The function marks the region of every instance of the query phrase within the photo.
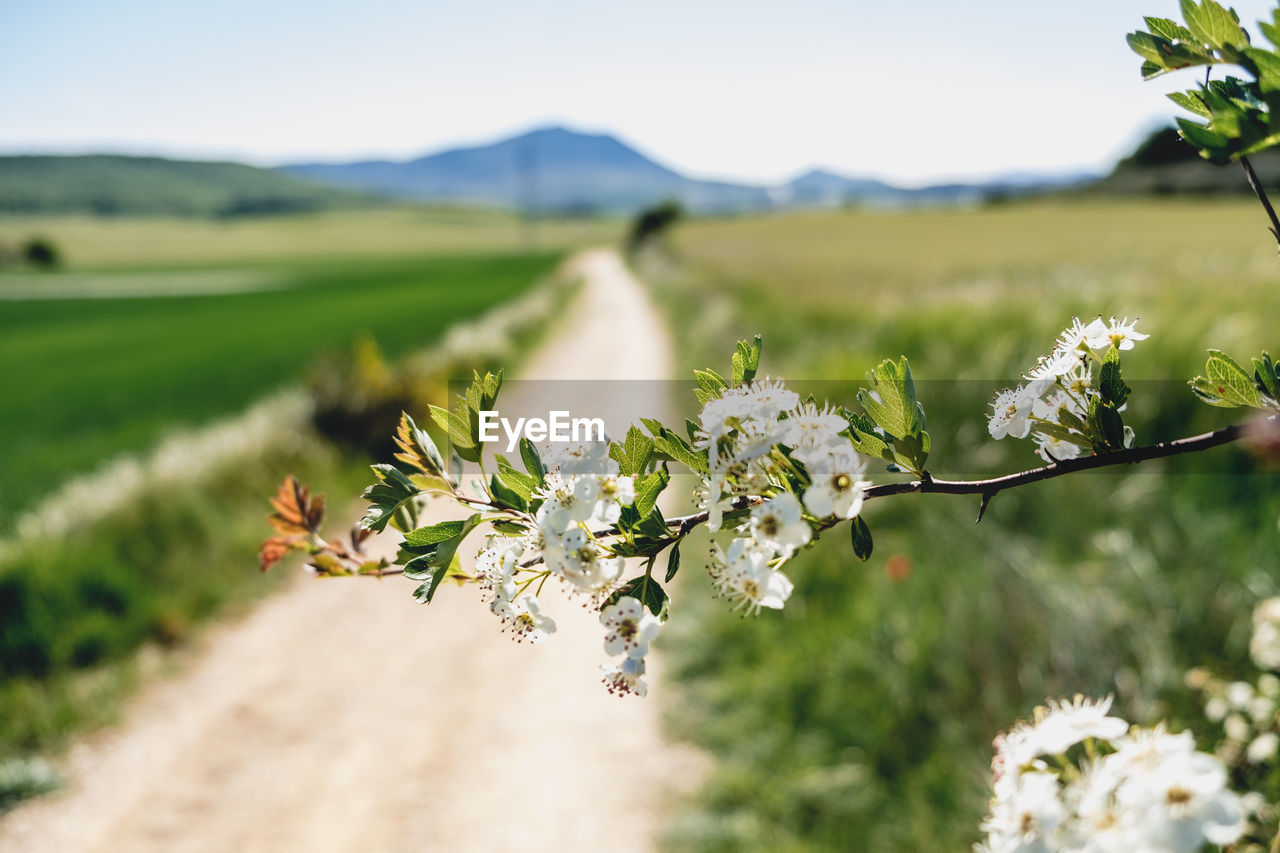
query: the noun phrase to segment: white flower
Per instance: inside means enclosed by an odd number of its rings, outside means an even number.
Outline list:
[[[1065,753],[1072,746],[1088,738],[1110,740],[1121,737],[1128,730],[1128,723],[1123,719],[1106,715],[1114,698],[1110,696],[1095,700],[1076,695],[1072,700],[1050,700],[1043,709],[1037,709],[1038,720],[1026,732],[1027,741],[1034,755],[1057,755]]]
[[[1280,597],[1263,600],[1255,609],[1253,615],[1253,632],[1250,644],[1250,653],[1253,660],[1259,668],[1267,670],[1280,670]]]
[[[611,655],[624,654],[632,658],[643,658],[647,653],[649,644],[657,635],[660,629],[660,622],[634,597],[623,596],[614,604],[608,606],[601,613],[600,620],[606,629],[604,650]]]
[[[543,502],[538,509],[535,518],[540,528],[548,540],[554,539],[567,531],[572,525],[589,519],[593,505],[579,500],[575,493],[576,478],[567,479],[554,472],[547,472],[543,488],[535,495],[542,498]]]
[[[498,599],[510,600],[515,594],[514,574],[517,560],[525,551],[525,539],[496,535],[490,537],[485,547],[477,555],[474,570],[478,585],[482,591],[489,594],[490,603]]]
[[[749,538],[737,538],[731,543],[727,557],[716,543],[712,542],[707,568],[719,595],[726,597],[749,614],[753,614],[763,607],[781,609],[793,590],[793,584],[784,574],[768,565],[769,552]]]
[[[1078,317],[1074,317],[1070,325],[1061,333],[1055,346],[1056,350],[1066,353],[1077,353],[1085,356],[1091,348],[1087,341],[1089,333],[1087,328]],[[1096,322],[1100,323],[1100,317]]]
[[[848,443],[838,434],[850,426],[846,420],[833,412],[829,405],[819,409],[814,403],[807,403],[788,413],[782,442],[792,449],[794,456],[808,465],[811,459],[823,457],[831,448]]]
[[[591,595],[601,595],[614,586],[624,570],[624,558],[610,555],[585,531],[579,527],[569,530],[561,539],[558,548],[547,550],[547,566],[560,574],[576,591]]]
[[[1135,825],[1139,837],[1154,849],[1190,853],[1200,850],[1205,842],[1218,845],[1231,844],[1243,834],[1245,823],[1240,797],[1226,788],[1227,778],[1222,764],[1215,757],[1192,751],[1180,751],[1163,755],[1156,761],[1131,767],[1116,791],[1117,803]]]
[[[1119,350],[1130,350],[1134,348],[1134,342],[1147,339],[1149,335],[1137,332],[1135,328],[1137,320],[1130,322],[1127,317],[1122,322],[1111,316],[1109,325],[1104,325],[1099,317],[1090,324],[1086,331],[1088,345],[1095,350],[1106,349],[1113,345]]]
[[[632,477],[584,475],[577,478],[574,487],[574,497],[576,502],[585,508],[589,520],[600,525],[611,525],[616,523],[620,516],[622,506],[633,502],[635,498],[634,482]]]
[[[616,461],[608,456],[608,441],[548,442],[541,453],[541,458],[547,470],[558,474],[566,479],[580,475],[616,476],[619,470]]]
[[[1017,438],[1024,438],[1029,434],[1031,427],[1030,418],[1035,397],[1025,393],[1024,385],[1013,389],[1007,389],[999,394],[991,405],[993,410],[989,420],[989,432],[994,439],[1001,439],[1007,435]]]
[[[1246,751],[1246,757],[1249,762],[1255,764],[1261,764],[1269,761],[1275,757],[1280,744],[1280,740],[1276,733],[1267,731],[1260,735],[1249,744]]]
[[[604,674],[603,682],[608,688],[609,693],[620,696],[631,694],[643,697],[647,692],[647,685],[641,677],[645,672],[645,665],[643,660],[638,658],[625,657],[620,665],[611,663],[601,665],[601,669]]]
[[[797,549],[811,541],[812,530],[803,518],[803,511],[799,501],[792,492],[782,492],[754,509],[749,523],[751,536],[758,543],[767,547],[785,559]]]
[[[826,518],[832,516],[847,519],[857,516],[862,506],[865,489],[871,486],[871,482],[862,479],[866,472],[865,464],[857,453],[845,444],[814,460],[809,467],[813,482],[805,492],[803,500],[806,508],[817,518]]]
[[[994,802],[991,815],[981,824],[981,829],[989,834],[988,842],[993,850],[1042,851],[1048,852],[1059,848],[1054,839],[1057,829],[1068,816],[1061,799],[1058,775],[1048,772],[1032,771],[1021,774],[1008,797]]]
[[[782,413],[796,407],[799,402],[799,395],[787,388],[781,380],[764,379],[755,381],[747,386],[745,398],[750,406],[750,415],[756,419],[775,420]]]
[[[514,639],[518,642],[540,643],[546,640],[548,635],[556,630],[555,621],[543,614],[536,596],[532,594],[524,594],[513,600],[498,598],[491,605],[491,610],[503,620],[505,630],[511,629]]]
[[[1037,452],[1045,462],[1051,463],[1064,460],[1077,458],[1081,455],[1083,448],[1075,443],[1038,432],[1034,434],[1037,445]]]
[[[1038,359],[1037,366],[1026,374],[1026,378],[1032,381],[1055,380],[1067,374],[1078,367],[1085,356],[1081,351],[1073,349],[1069,350],[1055,347],[1048,356],[1042,356]]]

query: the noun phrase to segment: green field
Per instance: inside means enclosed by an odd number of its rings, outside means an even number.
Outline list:
[[[482,213],[444,214],[397,212],[235,222],[96,220],[0,221],[0,235],[38,230],[62,245],[73,267],[59,273],[0,273],[0,374],[9,377],[0,411],[0,437],[8,451],[0,457],[0,531],[9,526],[16,514],[66,479],[120,452],[144,450],[175,427],[194,425],[237,411],[271,390],[300,381],[320,353],[348,348],[356,338],[368,332],[391,357],[430,345],[448,325],[513,297],[550,272],[560,254],[553,250],[520,251],[521,225],[514,219]],[[563,223],[555,238],[565,247],[577,238]]]
[[[302,383],[322,355],[350,351],[353,342],[370,334],[389,358],[430,348],[451,325],[525,293],[552,272],[566,248],[581,236],[562,222],[554,249],[551,228],[542,229],[543,251],[524,250],[521,222],[501,215],[400,210],[215,223],[197,220],[0,220],[0,241],[38,231],[62,246],[70,266],[56,273],[0,272],[0,374],[6,378],[0,416],[0,602],[0,758],[58,750],[72,734],[112,718],[139,675],[134,652],[146,643],[170,646],[183,642],[208,618],[275,588],[278,572],[263,580],[256,570],[256,545],[268,534],[266,500],[289,472],[332,494],[336,512],[349,515],[368,476],[367,458],[357,451],[336,452],[304,424],[289,423],[289,434],[246,450],[249,464],[225,465],[186,483],[147,479],[122,503],[75,524],[57,537],[12,536],[14,519],[60,485],[125,452],[145,457],[178,427],[196,427],[239,412],[274,391]],[[0,808],[12,792],[0,791]]]
[[[790,564],[796,590],[784,611],[744,620],[710,597],[708,580],[690,571],[664,641],[679,687],[670,714],[675,729],[711,751],[719,761],[700,797],[669,833],[673,850],[960,850],[975,842],[989,792],[990,740],[1049,696],[1114,693],[1120,715],[1148,724],[1163,715],[1185,725],[1203,724],[1181,678],[1187,667],[1206,664],[1229,676],[1247,671],[1248,621],[1254,602],[1280,589],[1276,566],[1280,489],[1239,450],[1226,448],[1121,472],[1077,475],[1000,495],[976,527],[977,500],[934,495],[892,497],[866,506],[876,552],[865,565],[854,558],[843,527]],[[646,266],[677,326],[683,364],[726,370],[732,340],[761,332],[766,339],[761,371],[849,403],[867,370],[886,357],[909,356],[934,441],[929,470],[941,478],[1012,472],[1040,464],[1029,441],[992,441],[986,433],[987,402],[1043,354],[1072,315],[1137,315],[1150,337],[1124,359],[1134,392],[1126,417],[1142,442],[1174,438],[1244,417],[1197,403],[1185,387],[1212,345],[1246,358],[1264,348],[1279,349],[1280,261],[1257,204],[1160,202],[1035,203],[974,210],[818,213],[686,223],[671,236],[670,255]]]

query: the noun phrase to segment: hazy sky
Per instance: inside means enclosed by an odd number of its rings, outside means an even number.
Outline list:
[[[408,158],[460,143],[482,142],[552,122],[613,133],[663,163],[696,176],[775,183],[815,165],[913,183],[1010,171],[1106,167],[1174,107],[1162,98],[1173,77],[1143,84],[1123,37],[1145,14],[1176,17],[1177,0],[985,0],[732,2],[511,0],[369,0],[363,3],[290,0],[0,0],[0,151],[112,151],[239,159],[260,164],[373,157]],[[1272,0],[1235,3],[1247,26],[1268,11]]]

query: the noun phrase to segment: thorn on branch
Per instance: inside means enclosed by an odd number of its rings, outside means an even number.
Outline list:
[[[983,492],[981,495],[979,510],[974,524],[980,523],[991,499],[995,493],[993,492]]]

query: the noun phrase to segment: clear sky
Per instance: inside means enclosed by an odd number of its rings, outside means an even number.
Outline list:
[[[1021,170],[1104,169],[1174,108],[1162,97],[1174,77],[1143,84],[1123,37],[1146,14],[1177,18],[1177,0],[991,0],[706,2],[665,0],[630,3],[553,0],[345,0],[0,0],[0,150],[8,152],[110,151],[243,160],[258,164],[379,157],[402,159],[553,123],[615,134],[653,158],[693,176],[768,183],[783,181],[814,165],[911,184]],[[1246,26],[1266,14],[1273,0],[1235,3]]]

